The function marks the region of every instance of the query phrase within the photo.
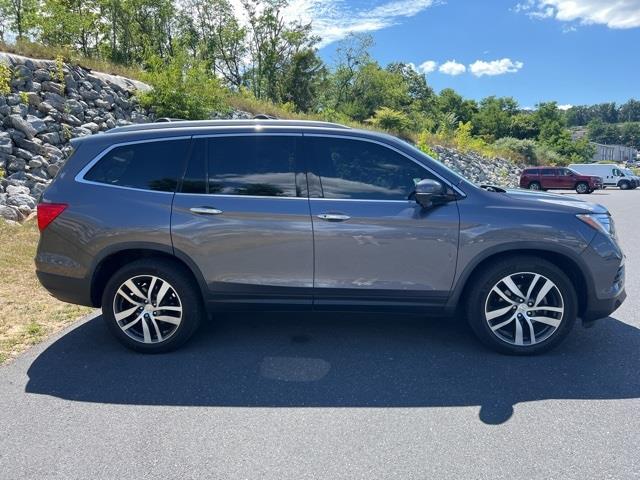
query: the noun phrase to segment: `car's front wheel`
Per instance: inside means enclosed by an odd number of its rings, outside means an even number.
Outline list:
[[[146,353],[157,353],[166,352],[177,348],[187,341],[196,330],[204,313],[197,285],[188,272],[178,264],[162,259],[142,259],[124,266],[114,274],[108,282],[103,293],[102,304],[103,317],[109,329],[120,342],[131,349]]]
[[[575,189],[578,194],[585,194],[590,193],[590,190],[588,184],[583,182],[581,182],[576,185]]]
[[[481,341],[490,347],[502,353],[518,355],[537,354],[548,350],[559,344],[571,330],[577,315],[577,299],[574,287],[566,275],[557,267],[548,261],[534,257],[522,256],[514,256],[491,265],[477,277],[470,291],[467,304],[467,315],[470,326]]]

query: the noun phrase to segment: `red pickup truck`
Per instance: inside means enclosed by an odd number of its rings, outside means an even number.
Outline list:
[[[583,175],[569,168],[561,167],[531,167],[523,170],[520,179],[520,187],[533,190],[565,189],[574,190],[580,194],[586,194],[602,188],[603,179],[597,176]]]

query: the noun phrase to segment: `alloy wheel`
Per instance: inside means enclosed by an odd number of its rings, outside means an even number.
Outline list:
[[[520,346],[531,346],[543,342],[553,335],[559,328],[564,316],[565,306],[561,292],[554,282],[541,274],[530,272],[520,272],[506,276],[496,283],[490,291],[485,302],[485,319],[490,329],[497,338],[511,345]]]
[[[130,278],[120,285],[113,300],[113,310],[115,318],[117,324],[124,333],[135,341],[146,344],[157,343],[167,340],[177,331],[182,321],[183,310],[180,299],[176,291],[169,282],[159,277],[151,275],[141,275]]]
[[[532,190],[536,190],[534,191],[540,190],[540,185],[537,183],[532,183],[529,185],[529,189]]]

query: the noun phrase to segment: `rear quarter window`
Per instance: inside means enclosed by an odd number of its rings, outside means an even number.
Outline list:
[[[130,144],[118,146],[107,152],[84,176],[84,180],[108,185],[158,191],[175,192],[178,179],[184,167],[184,161],[188,153],[190,140],[186,139],[180,140],[165,140]]]

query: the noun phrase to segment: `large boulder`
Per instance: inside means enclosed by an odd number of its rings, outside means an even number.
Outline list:
[[[21,132],[29,139],[31,139],[38,133],[36,129],[27,121],[20,116],[21,115],[13,114],[5,118],[4,122],[6,126],[12,127]]]

